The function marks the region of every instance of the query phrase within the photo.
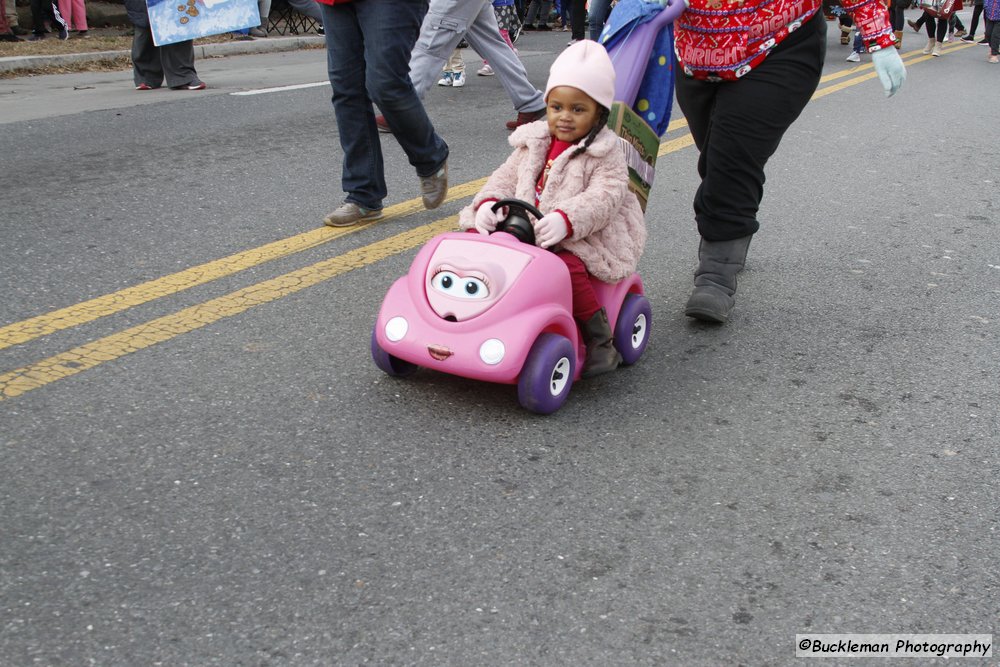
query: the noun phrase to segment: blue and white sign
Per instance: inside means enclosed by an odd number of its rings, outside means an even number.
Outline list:
[[[158,46],[255,27],[261,24],[257,0],[146,0],[154,44]]]

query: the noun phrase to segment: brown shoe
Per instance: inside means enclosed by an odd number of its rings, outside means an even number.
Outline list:
[[[447,162],[433,175],[425,177],[420,177],[420,184],[423,203],[427,210],[438,208],[443,202],[448,192],[448,177]]]
[[[376,115],[376,123],[379,132],[386,133],[391,133],[392,131],[389,126],[383,115]]]
[[[346,202],[339,207],[324,218],[324,224],[333,227],[348,227],[363,222],[368,222],[377,220],[383,217],[383,213],[382,209],[369,209],[358,205],[352,202]]]
[[[546,115],[546,109],[543,107],[542,109],[531,112],[519,112],[516,120],[506,122],[507,130],[513,130],[522,125],[533,122],[542,118]]]

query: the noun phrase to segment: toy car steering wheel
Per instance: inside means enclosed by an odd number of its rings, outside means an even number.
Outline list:
[[[525,201],[513,198],[506,198],[495,202],[490,209],[495,212],[503,207],[508,207],[507,217],[502,221],[498,222],[496,230],[509,233],[520,241],[535,246],[535,236],[533,224],[526,214],[531,213],[537,221],[544,216],[536,207]]]

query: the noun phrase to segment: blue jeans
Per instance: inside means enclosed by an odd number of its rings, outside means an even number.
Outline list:
[[[610,4],[611,0],[591,0],[588,12],[588,19],[590,39],[597,41],[611,10]]]
[[[436,132],[409,78],[409,60],[428,6],[427,0],[355,0],[334,5],[320,4],[325,28],[329,77],[333,92],[332,99],[343,153],[342,186],[348,201],[370,209],[381,209],[387,193],[382,152],[372,102],[377,105],[418,176],[423,177],[435,174],[448,158],[448,146]]]

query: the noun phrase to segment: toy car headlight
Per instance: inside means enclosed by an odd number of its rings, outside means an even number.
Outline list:
[[[480,359],[485,363],[489,365],[494,365],[498,364],[503,360],[505,353],[505,347],[502,341],[494,338],[484,341],[480,347],[479,352]]]
[[[403,338],[406,334],[408,329],[408,322],[402,317],[397,316],[390,319],[385,326],[385,334],[386,338],[393,342],[397,342]]]

